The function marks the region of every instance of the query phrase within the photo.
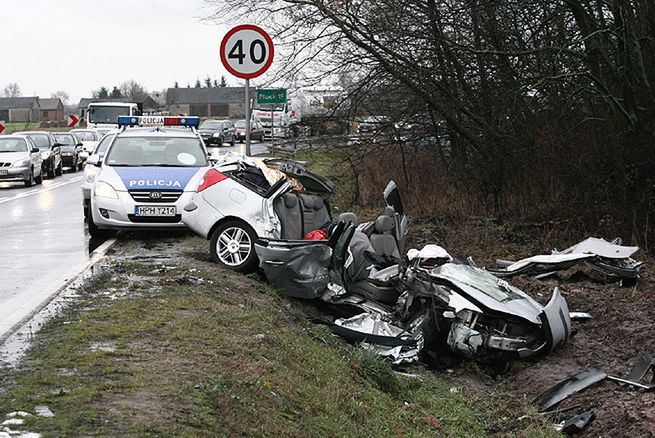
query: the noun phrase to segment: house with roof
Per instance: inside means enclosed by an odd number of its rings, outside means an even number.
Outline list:
[[[44,99],[39,99],[40,107],[40,122],[58,122],[64,120],[64,106],[60,98],[46,98]]]
[[[31,97],[10,97],[0,98],[0,121],[11,122],[38,122],[40,119],[40,105],[39,98],[35,96]]]
[[[245,117],[245,87],[209,87],[207,88],[168,88],[166,98],[166,106],[168,111],[172,114],[177,114],[181,113],[193,116],[237,119]],[[255,98],[255,89],[251,87],[251,96]]]

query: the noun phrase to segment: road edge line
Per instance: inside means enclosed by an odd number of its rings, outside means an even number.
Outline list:
[[[68,279],[38,305],[34,307],[31,311],[12,326],[4,333],[0,335],[0,345],[5,343],[8,339],[31,320],[37,314],[44,309],[76,280],[106,255],[107,250],[117,242],[117,237],[112,237],[99,246],[92,252],[89,260],[85,262],[79,268],[79,265],[68,272],[73,272],[73,275],[67,275]]]

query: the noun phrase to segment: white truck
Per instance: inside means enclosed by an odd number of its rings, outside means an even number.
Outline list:
[[[106,128],[110,129],[114,128],[118,128],[117,118],[122,115],[135,116],[141,115],[141,111],[138,104],[125,102],[93,102],[88,105],[86,113],[86,124],[87,128]]]

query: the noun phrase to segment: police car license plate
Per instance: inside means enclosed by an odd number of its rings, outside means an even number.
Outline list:
[[[135,206],[135,216],[176,216],[176,206]]]

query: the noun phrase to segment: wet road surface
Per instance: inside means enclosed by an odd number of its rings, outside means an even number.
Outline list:
[[[89,259],[89,253],[103,242],[90,238],[84,224],[80,188],[83,172],[76,172],[43,181],[43,185],[37,185],[27,188],[21,183],[0,183],[0,340],[16,324],[47,299],[72,276],[76,275]],[[213,157],[229,151],[240,152],[240,144],[233,147],[208,148]],[[253,143],[251,147],[252,154],[268,152],[264,143]]]
[[[0,336],[29,313],[32,309],[40,304],[54,291],[49,286],[64,282],[72,269],[88,259],[88,249],[89,237],[84,227],[80,186],[83,172],[76,172],[45,181],[41,184],[28,188],[19,183],[0,183],[0,249],[0,279]]]

